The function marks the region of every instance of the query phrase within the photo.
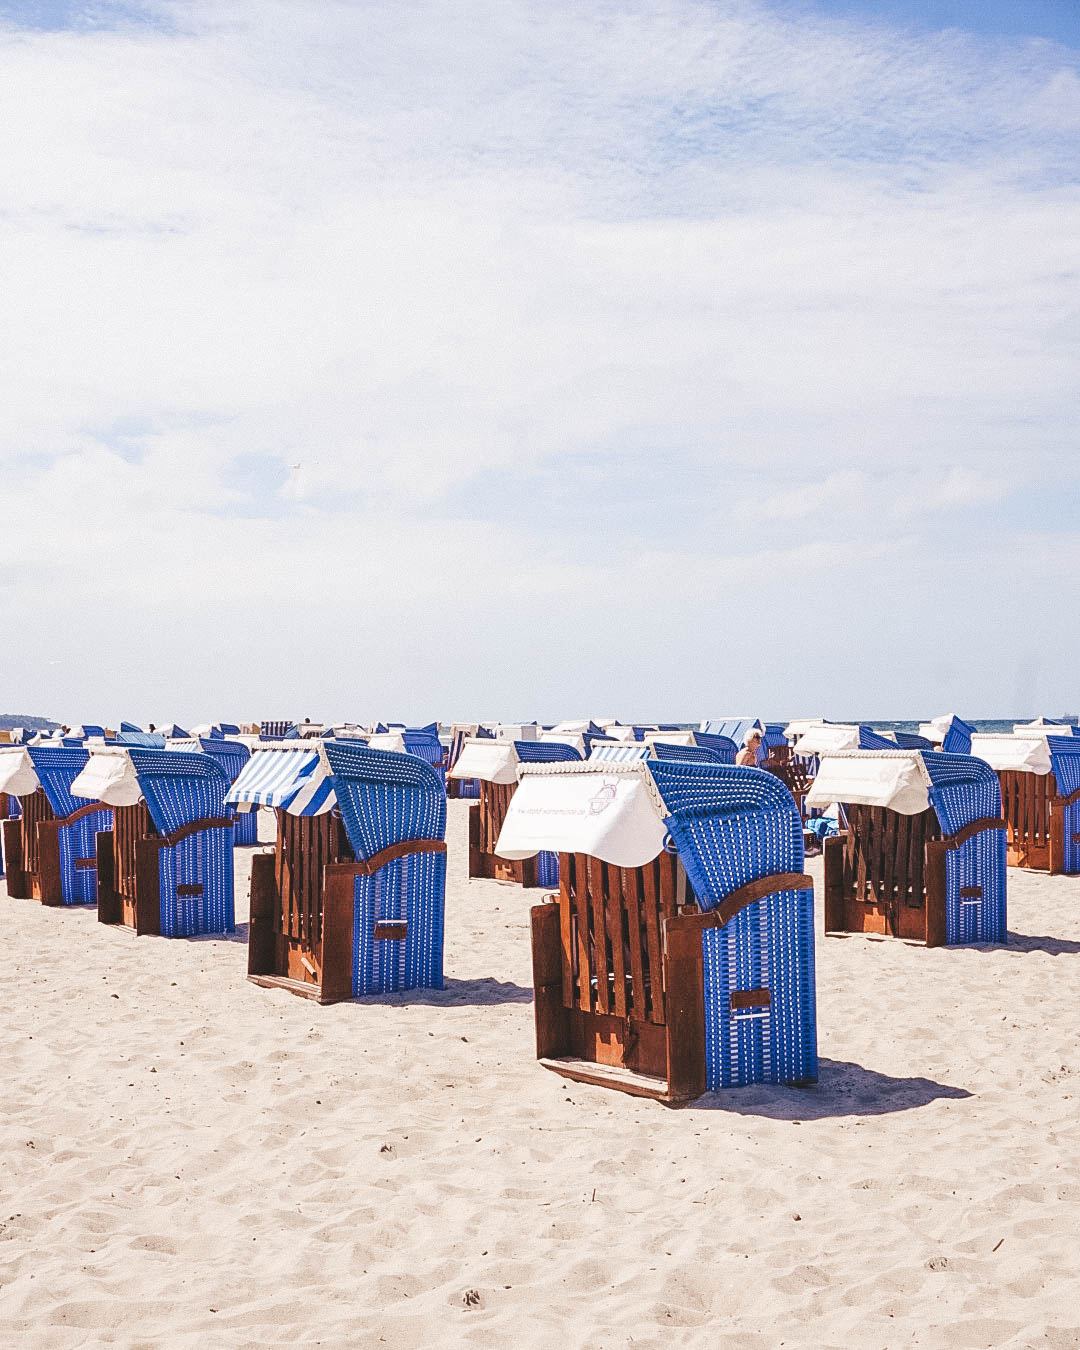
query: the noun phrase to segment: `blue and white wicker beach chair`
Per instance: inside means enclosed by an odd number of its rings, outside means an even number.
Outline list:
[[[975,734],[972,738],[972,751],[988,762],[997,773],[1001,789],[1003,813],[1007,827],[1007,860],[1010,865],[1058,874],[1080,874],[1080,737],[1048,734],[1048,729],[1023,729],[1009,736]]]
[[[495,847],[509,804],[517,787],[519,766],[523,764],[579,761],[581,757],[573,746],[553,741],[512,741],[478,737],[465,740],[452,773],[453,778],[478,781],[480,798],[469,810],[469,876],[517,883],[527,888],[558,885],[558,857],[547,850],[536,857],[511,862],[496,856]],[[624,749],[621,743],[609,742],[607,748]]]
[[[635,763],[592,761],[581,764],[524,767],[497,846],[501,856],[521,859],[544,847],[561,853],[558,901],[533,908],[532,924],[537,1054],[543,1064],[565,1076],[668,1102],[685,1102],[708,1090],[756,1082],[807,1084],[817,1076],[812,880],[803,873],[802,825],[796,806],[779,780],[754,768],[654,760]]]
[[[248,976],[255,982],[331,1003],[364,995],[443,987],[446,792],[434,768],[414,756],[370,749],[357,742],[322,741],[255,751],[229,792],[230,803],[273,806],[279,825],[274,853],[253,856]]]
[[[4,821],[3,831],[9,897],[32,898],[51,906],[95,903],[97,898],[97,835],[112,828],[112,808],[72,796],[71,786],[88,761],[88,750],[78,746],[42,745],[22,747],[6,747],[0,750],[0,789],[20,798],[20,817]]]
[[[206,755],[132,746],[107,746],[94,749],[71,791],[76,796],[90,796],[114,808],[114,828],[98,838],[98,915],[102,923],[127,925],[138,934],[184,937],[231,932],[234,928],[233,820],[224,803],[229,777],[215,760]]]
[[[1005,832],[997,774],[981,758],[923,751],[849,751],[824,755],[807,803],[818,808],[840,803],[848,821],[846,833],[825,840],[825,918],[827,931],[887,934],[932,946],[1007,942]]]
[[[904,732],[897,730],[893,734],[896,745],[902,749],[932,751],[937,748],[933,740],[918,734]]]
[[[297,727],[295,723],[287,720],[268,720],[259,723],[259,736],[261,740],[277,741],[297,737]]]
[[[953,714],[946,714],[919,725],[919,734],[941,748],[945,753],[966,754],[971,753],[971,738],[975,731],[975,727]]]
[[[208,755],[221,766],[231,785],[237,778],[250,757],[250,750],[244,742],[221,736],[210,735],[169,741],[166,748],[171,752],[178,751]],[[234,813],[234,844],[240,846],[250,846],[258,844],[258,810]]]

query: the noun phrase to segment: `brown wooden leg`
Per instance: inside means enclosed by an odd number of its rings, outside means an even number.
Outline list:
[[[845,909],[843,888],[845,835],[826,836],[823,843],[824,865],[824,926],[826,932],[845,932]]]
[[[135,845],[135,930],[137,935],[147,934],[160,935],[161,929],[159,863],[159,848],[155,839],[139,839]]]
[[[947,868],[947,849],[940,841],[931,840],[926,843],[925,879],[926,893],[925,922],[925,940],[927,948],[946,945],[947,939],[946,908]]]
[[[468,835],[469,839],[468,860],[468,874],[470,878],[483,877],[480,807],[480,802],[474,802],[469,806],[468,817]]]
[[[53,821],[38,822],[37,830],[39,866],[36,889],[38,898],[43,905],[52,907],[61,906],[63,902],[58,828]]]
[[[550,903],[532,907],[530,912],[536,1043],[537,1058],[552,1058],[566,1054],[568,1041],[567,1010],[563,999],[560,909],[558,904]]]
[[[666,993],[668,1084],[667,1101],[674,1103],[689,1101],[703,1094],[706,1089],[705,1034],[702,940],[700,926],[682,925],[677,918],[663,921],[663,954],[664,984]]]
[[[1049,835],[1049,870],[1052,875],[1064,874],[1065,869],[1065,840],[1064,819],[1065,813],[1062,801],[1058,799],[1053,801],[1050,806]]]
[[[97,913],[99,922],[110,924],[121,924],[123,920],[123,907],[122,898],[116,889],[115,880],[115,860],[113,831],[99,832],[96,836],[96,845],[98,892]]]
[[[325,1004],[350,1000],[353,996],[353,952],[355,875],[336,875],[328,871],[324,873],[323,892],[321,991],[319,1002]]]
[[[22,841],[22,821],[18,819],[2,821],[4,858],[8,897],[18,899],[33,899],[31,880],[24,869],[24,859]]]
[[[275,858],[273,854],[254,854],[252,861],[250,896],[248,948],[248,975],[267,975],[280,974],[275,961],[276,945],[276,929],[274,917],[279,907],[279,900],[275,879]]]

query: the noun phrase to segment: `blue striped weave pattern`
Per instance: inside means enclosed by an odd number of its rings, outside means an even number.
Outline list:
[[[385,864],[371,875],[354,881],[354,996],[391,993],[416,988],[441,988],[443,984],[443,956],[446,855],[442,853],[411,853]],[[371,750],[361,745],[329,741],[324,747],[333,775],[334,789],[348,838],[358,860],[367,860],[390,845],[412,840],[444,840],[447,802],[441,777],[428,763],[408,754]],[[374,939],[376,922],[389,919],[405,919],[408,925],[406,939]]]
[[[113,818],[111,809],[103,806],[99,812],[93,812],[58,830],[61,894],[64,905],[95,904],[97,900],[97,874],[95,868],[76,868],[77,859],[96,858],[97,833],[112,830]],[[89,805],[87,799],[74,797],[69,788],[89,760],[89,751],[80,746],[40,746],[27,749],[54,816],[64,818]]]
[[[816,1002],[813,893],[810,889],[781,891],[744,907],[722,927],[705,929],[702,936],[706,1033],[706,1077],[709,1090],[757,1082],[786,1083],[810,1081],[817,1078]],[[779,780],[763,771],[744,767],[682,763],[659,760],[648,765],[670,813],[667,826],[700,908],[715,910],[725,896],[754,880],[784,872],[802,873],[804,863],[802,821],[793,797]],[[769,989],[769,1007],[731,1008],[733,991]]]
[[[170,937],[187,937],[235,930],[233,854],[234,836],[233,827],[200,830],[171,846],[160,847],[158,860],[161,934]],[[231,815],[224,803],[230,780],[220,763],[206,754],[133,748],[129,751],[149,813],[158,832],[164,836],[202,819],[220,819]],[[177,889],[192,886],[202,887],[200,895],[178,895]]]
[[[1001,829],[982,831],[946,855],[946,945],[1007,942],[1007,903],[1006,834],[1003,820]],[[977,820],[1002,816],[1002,801],[998,774],[985,762],[972,756],[929,751],[920,755],[932,782],[928,795],[944,834],[951,835]],[[981,897],[961,897],[961,888],[981,888]]]

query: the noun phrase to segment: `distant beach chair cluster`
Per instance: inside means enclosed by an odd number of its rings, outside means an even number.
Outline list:
[[[1007,942],[1007,866],[1080,873],[1080,730],[1044,717],[991,735],[952,715],[893,734],[818,718],[770,724],[752,718],[706,719],[697,727],[584,719],[552,724],[318,724],[285,720],[144,728],[131,723],[6,733],[0,744],[0,817],[8,896],[53,906],[97,904],[100,921],[163,937],[188,937],[234,931],[234,848],[258,845],[258,811],[273,814],[274,845],[252,856],[247,966],[250,980],[326,1003],[443,987],[448,797],[468,812],[467,876],[551,891],[530,917],[537,1058],[559,1074],[673,1104],[748,1083],[806,1085],[817,1078],[813,880],[805,871],[807,853],[824,852],[824,927],[827,934],[877,934],[933,946]]]

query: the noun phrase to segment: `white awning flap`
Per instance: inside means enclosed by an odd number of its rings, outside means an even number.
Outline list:
[[[20,745],[0,747],[0,793],[20,797],[30,795],[38,789],[40,782],[30,756],[25,747]]]
[[[818,773],[806,799],[808,805],[823,807],[837,802],[884,807],[905,815],[919,814],[928,808],[930,779],[918,752],[868,750],[823,755]]]
[[[116,807],[136,805],[143,797],[134,765],[124,747],[92,747],[87,763],[71,784],[71,794]]]
[[[818,724],[807,728],[798,738],[794,748],[797,755],[823,755],[859,749],[860,731],[858,725]]]
[[[658,741],[667,744],[672,744],[684,746],[697,746],[696,738],[693,730],[658,731],[645,731],[643,740],[648,744]]]
[[[955,714],[946,714],[935,717],[924,723],[919,723],[918,734],[938,744],[942,743],[946,734],[958,719]]]
[[[384,733],[375,733],[370,736],[367,743],[369,748],[401,753],[406,753],[404,738],[401,732],[395,731]]]
[[[971,754],[983,760],[995,770],[1012,770],[1044,775],[1052,771],[1050,751],[1045,735],[1035,734],[1022,736],[1018,734],[1008,735],[976,734],[972,736]]]
[[[519,785],[511,801],[495,851],[501,858],[518,859],[532,856],[541,851],[583,853],[621,867],[640,867],[659,855],[666,837],[666,808],[645,763],[619,763],[569,762],[546,765],[522,765]]]
[[[538,739],[543,742],[551,742],[564,744],[572,747],[577,750],[580,755],[584,756],[585,750],[585,742],[582,734],[571,732],[560,732],[556,730],[545,730],[540,733]]]
[[[792,720],[784,729],[785,738],[792,744],[812,728],[826,724],[824,718],[804,718]]]
[[[633,726],[619,725],[610,725],[605,728],[605,734],[614,739],[620,741],[633,741],[636,739]]]
[[[484,738],[464,740],[458,758],[449,776],[455,779],[477,779],[495,783],[506,784],[517,782],[519,760],[513,741],[501,741]]]
[[[536,741],[538,736],[538,729],[535,723],[528,724],[498,724],[495,729],[495,735],[497,740],[523,740]]]

